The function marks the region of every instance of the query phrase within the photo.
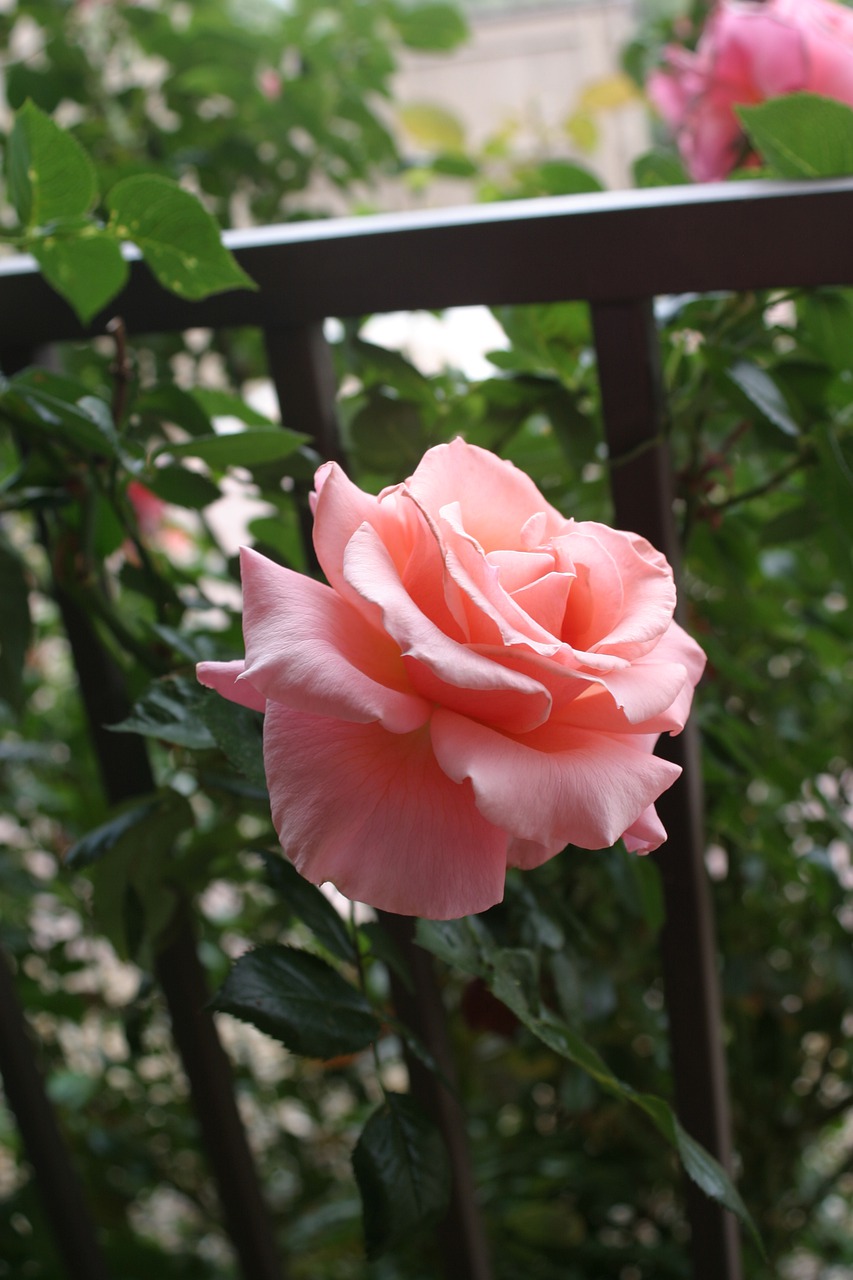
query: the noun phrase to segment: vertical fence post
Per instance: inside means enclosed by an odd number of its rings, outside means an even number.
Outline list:
[[[683,766],[683,776],[656,804],[670,838],[654,858],[661,872],[666,917],[660,938],[677,1112],[686,1129],[728,1168],[731,1163],[730,1124],[712,905],[704,862],[701,766],[696,730],[690,723],[679,737],[662,737],[658,752]],[[667,556],[679,581],[680,553],[672,508],[672,480],[668,448],[663,436],[664,416],[659,344],[650,300],[591,305],[605,428],[610,453],[612,490],[617,525],[643,535]],[[691,1182],[684,1188],[691,1227],[694,1280],[741,1280],[740,1242],[734,1217],[706,1196]]]
[[[484,1225],[477,1201],[463,1111],[451,1089],[413,1055],[406,1054],[412,1095],[443,1135],[451,1169],[451,1193],[448,1214],[437,1230],[445,1280],[491,1280],[492,1274]],[[338,429],[335,380],[331,354],[320,323],[265,333],[270,373],[277,391],[284,426],[310,434],[324,460],[335,460],[345,467],[347,460]],[[446,1016],[431,956],[413,942],[413,920],[382,912],[382,922],[408,964],[414,987],[413,994],[391,973],[392,995],[399,1020],[426,1046],[448,1084],[456,1078]],[[303,532],[307,564],[317,570],[311,539],[310,513],[306,509]]]
[[[0,1068],[7,1100],[16,1119],[59,1254],[71,1280],[108,1280],[109,1273],[81,1187],[62,1137],[37,1064],[34,1046],[17,995],[7,956],[0,948]]]
[[[278,1259],[275,1239],[247,1138],[236,1105],[230,1068],[211,1015],[206,1008],[209,993],[193,935],[188,904],[184,900],[175,912],[166,944],[156,961],[157,976],[168,1006],[174,1035],[188,1079],[198,1124],[217,1187],[228,1232],[246,1280],[282,1280],[284,1273]],[[111,804],[149,793],[155,787],[146,746],[142,737],[110,733],[108,726],[126,718],[130,710],[122,672],[103,648],[87,617],[73,597],[57,585],[55,593],[72,654],[104,790]]]

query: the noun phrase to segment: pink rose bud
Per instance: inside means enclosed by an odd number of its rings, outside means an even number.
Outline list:
[[[738,166],[756,164],[758,158],[750,152],[734,110],[736,105],[749,105],[790,93],[810,92],[853,105],[853,11],[844,5],[823,0],[720,0],[705,26],[694,53],[675,45],[667,48],[665,66],[648,77],[647,88],[650,99],[675,134],[681,156],[690,175],[698,181],[718,180]]]
[[[652,755],[659,733],[683,729],[706,658],[673,618],[676,595],[671,568],[662,555],[640,536],[565,518],[544,499],[530,479],[510,463],[459,439],[429,450],[410,479],[375,496],[360,491],[333,462],[316,472],[314,544],[329,586],[288,570],[249,550],[243,551],[245,661],[199,664],[198,679],[232,700],[265,712],[264,753],[273,820],[284,850],[302,874],[315,883],[330,881],[349,897],[391,912],[449,919],[485,909],[502,899],[507,866],[536,867],[571,844],[596,850],[623,838],[630,851],[647,852],[666,839],[653,803],[681,772],[677,766]]]

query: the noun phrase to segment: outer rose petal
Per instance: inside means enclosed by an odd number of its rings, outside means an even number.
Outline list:
[[[542,512],[546,514],[545,528],[549,537],[560,532],[569,522],[547,502],[529,477],[511,463],[485,450],[457,439],[428,451],[407,483],[407,488],[416,502],[434,522],[443,508],[457,501],[460,505],[463,526],[479,543],[485,551],[522,549],[520,534],[529,518]]]
[[[646,753],[644,739],[634,746],[629,739],[583,731],[569,731],[559,736],[547,728],[527,736],[529,742],[513,739],[447,711],[437,709],[430,724],[436,757],[450,778],[458,782],[471,779],[478,809],[488,820],[519,839],[555,849],[570,843],[592,849],[610,847],[681,773],[680,767]],[[551,739],[551,749],[536,750],[536,738]]]
[[[281,844],[301,874],[313,882],[331,881],[347,896],[391,912],[445,919],[481,911],[501,900],[504,888],[507,836],[478,813],[469,784],[457,785],[437,766],[426,730],[393,736],[376,724],[362,725],[303,714],[271,702],[265,720],[264,752],[273,819]]]
[[[201,684],[216,691],[227,699],[254,710],[263,712],[266,707],[266,698],[244,678],[245,663],[242,659],[229,662],[221,662],[207,661],[197,664],[196,675]]]
[[[623,842],[630,853],[646,854],[659,847],[667,838],[667,834],[653,806],[649,807],[623,835]]]
[[[361,722],[378,721],[393,733],[407,733],[422,725],[429,716],[429,705],[410,690],[398,647],[384,633],[371,626],[362,615],[327,586],[278,565],[255,552],[244,548],[241,553],[241,570],[244,592],[243,628],[246,645],[246,678],[267,698],[304,711]]]
[[[336,463],[327,463],[317,471],[315,481],[313,539],[319,562],[331,586],[358,608],[364,609],[364,602],[352,590],[343,575],[344,556],[349,539],[363,524],[378,529],[383,540],[405,555],[411,543],[408,528],[415,518],[414,506],[401,497],[402,485],[386,490],[377,497],[359,490]]]

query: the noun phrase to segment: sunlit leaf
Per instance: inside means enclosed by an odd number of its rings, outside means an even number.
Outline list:
[[[853,171],[853,108],[836,100],[809,93],[782,94],[756,106],[740,106],[736,110],[754,147],[769,165],[774,176],[792,179],[804,179],[851,175]]]
[[[427,2],[418,4],[398,3],[395,7],[394,20],[403,42],[411,48],[430,51],[445,51],[454,48],[468,37],[468,27],[458,8],[451,4]]]
[[[252,289],[257,287],[222,243],[218,225],[197,198],[163,177],[140,175],[121,180],[108,194],[106,201],[110,214],[110,229],[119,237],[133,242],[139,247],[147,264],[164,287],[184,298],[199,299],[218,292],[239,288]]]
[[[69,302],[82,322],[86,324],[120,292],[127,280],[129,268],[114,237],[105,231],[93,227],[76,237],[64,236],[55,234],[31,244],[31,250],[47,280],[57,292]]]
[[[21,223],[27,228],[42,227],[55,221],[85,214],[93,207],[97,194],[97,181],[94,166],[81,145],[30,101],[18,111],[8,142],[6,169],[9,194]]]
[[[427,151],[448,153],[461,152],[465,149],[465,133],[463,125],[455,115],[446,108],[430,103],[416,102],[402,105],[397,112],[398,118],[409,139],[419,148]]]

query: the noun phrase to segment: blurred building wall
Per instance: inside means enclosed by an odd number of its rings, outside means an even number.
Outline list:
[[[431,103],[451,111],[464,126],[467,145],[476,151],[497,134],[510,132],[512,151],[529,156],[555,154],[572,157],[593,170],[609,188],[631,186],[630,168],[632,159],[649,147],[646,110],[639,99],[595,110],[588,116],[599,137],[595,148],[586,152],[566,129],[566,122],[577,114],[584,92],[619,73],[621,50],[634,32],[633,0],[571,0],[558,6],[470,14],[471,39],[451,56],[405,55],[395,86],[395,99],[402,105]],[[441,180],[411,202],[415,204],[457,203],[468,195],[462,183]],[[404,148],[416,156],[417,143],[403,132]]]

